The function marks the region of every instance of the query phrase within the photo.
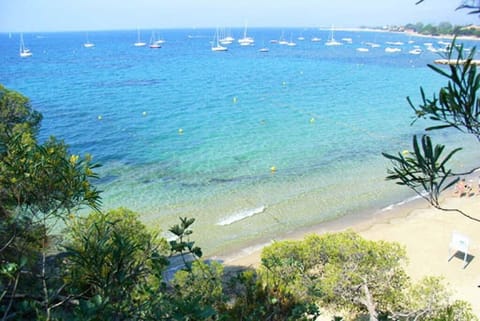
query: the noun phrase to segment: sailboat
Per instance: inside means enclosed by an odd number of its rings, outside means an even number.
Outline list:
[[[216,32],[216,33],[213,40],[211,50],[214,51],[227,51],[228,49],[228,48],[221,45],[219,41],[219,32],[217,27]]]
[[[325,45],[330,46],[337,46],[342,45],[342,43],[335,40],[334,37],[334,30],[333,26],[332,26],[329,39],[326,41]]]
[[[32,56],[32,52],[27,48],[25,47],[23,37],[23,33],[21,33],[20,36],[20,44],[19,53],[20,57],[24,57],[23,58]]]
[[[159,42],[156,38],[155,33],[156,32],[152,31],[152,35],[151,35],[149,47],[153,49],[156,49],[161,48],[161,42]]]
[[[87,48],[91,48],[95,46],[95,44],[89,41],[88,32],[86,35],[86,42],[84,43],[84,47]]]
[[[137,42],[134,43],[134,46],[139,47],[147,46],[146,45],[146,43],[142,41],[141,40],[140,35],[140,31],[141,30],[137,29]]]
[[[223,31],[223,35],[219,40],[219,42],[223,45],[225,45],[232,44],[235,39],[231,36],[231,33],[229,29],[228,33],[224,28]]]
[[[254,39],[252,37],[248,37],[247,34],[247,24],[245,24],[244,33],[242,38],[238,39],[238,43],[242,46],[249,46],[254,44]]]

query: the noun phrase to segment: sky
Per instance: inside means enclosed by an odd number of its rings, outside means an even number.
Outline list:
[[[389,25],[402,25],[419,22],[437,24],[441,22],[449,22],[456,25],[480,24],[480,17],[476,15],[469,15],[467,10],[454,11],[462,0],[425,0],[422,4],[416,5],[414,0],[287,0],[149,0],[0,0],[0,32],[80,31],[95,30],[184,28],[240,27],[246,24],[250,27],[328,27],[333,25],[337,28],[351,28],[363,26],[375,27]]]

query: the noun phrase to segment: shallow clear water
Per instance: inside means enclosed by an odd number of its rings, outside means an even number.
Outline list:
[[[18,57],[18,35],[0,34],[0,83],[31,98],[33,107],[44,114],[41,138],[53,135],[65,139],[74,153],[90,153],[101,163],[99,188],[104,190],[103,201],[105,209],[123,206],[139,211],[149,226],[166,230],[182,216],[196,217],[195,238],[207,253],[219,253],[260,238],[271,239],[289,231],[355,212],[374,211],[411,196],[409,191],[384,180],[388,164],[380,153],[384,151],[392,153],[410,148],[412,134],[421,133],[425,124],[410,125],[412,114],[405,98],[410,95],[418,102],[420,84],[430,93],[445,82],[427,67],[438,55],[425,50],[418,56],[407,53],[413,46],[431,42],[440,47],[436,39],[408,37],[402,34],[337,31],[336,38],[352,37],[352,43],[336,47],[324,46],[329,31],[313,29],[253,29],[249,32],[257,41],[256,47],[242,47],[233,43],[227,52],[212,52],[209,45],[215,30],[164,30],[160,33],[166,42],[161,49],[135,48],[136,31],[108,32],[89,32],[89,39],[97,45],[93,48],[84,48],[85,33],[24,34],[24,41],[34,54],[26,60]],[[283,32],[295,38],[301,34],[306,39],[293,47],[270,44],[269,39],[278,39]],[[441,141],[473,146],[476,141],[451,133],[437,133]],[[390,54],[384,51],[387,41],[403,41],[402,53]],[[456,163],[459,167],[474,163],[476,156],[471,149]],[[362,53],[355,50],[369,40],[382,46]],[[320,43],[308,41],[313,35],[322,38]],[[267,54],[257,50],[264,45],[271,49]],[[234,36],[240,37],[242,30],[233,30]]]

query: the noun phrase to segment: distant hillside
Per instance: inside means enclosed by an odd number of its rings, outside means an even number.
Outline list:
[[[419,22],[414,24],[410,23],[403,26],[395,26],[397,25],[390,26],[374,27],[373,29],[388,31],[403,32],[414,32],[419,34],[426,35],[439,36],[444,35],[469,36],[480,37],[480,26],[472,25],[461,26],[457,25],[453,25],[447,22],[443,22],[437,25],[425,24]]]

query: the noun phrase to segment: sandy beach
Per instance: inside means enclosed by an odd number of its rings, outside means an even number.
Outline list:
[[[374,217],[364,218],[359,221],[348,221],[332,222],[319,226],[307,231],[300,231],[285,238],[292,239],[300,239],[310,233],[322,233],[353,229],[367,239],[397,242],[405,246],[409,260],[407,271],[414,281],[426,276],[442,276],[452,293],[452,298],[464,300],[471,303],[475,314],[480,316],[480,232],[480,223],[471,220],[455,212],[445,212],[430,207],[426,201],[418,200],[404,207],[380,213]],[[459,197],[451,193],[442,201],[443,208],[458,208],[472,216],[480,218],[478,210],[480,203],[480,196],[478,191],[475,195]],[[463,253],[458,252],[449,261],[449,247],[453,230],[469,238],[469,247],[467,264],[464,268]],[[244,255],[240,252],[230,259],[225,260],[225,264],[233,266],[259,266],[261,249],[256,250]]]

